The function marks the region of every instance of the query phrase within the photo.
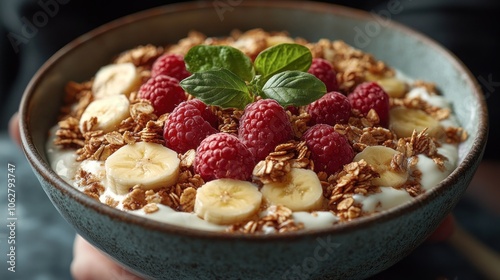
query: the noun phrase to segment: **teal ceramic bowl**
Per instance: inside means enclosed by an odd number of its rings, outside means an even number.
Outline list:
[[[465,66],[452,54],[425,36],[393,22],[379,23],[368,13],[328,4],[279,1],[271,2],[240,1],[238,5],[224,11],[216,9],[211,1],[166,6],[132,15],[113,22],[84,35],[67,45],[46,62],[33,78],[26,90],[20,109],[23,148],[44,190],[60,213],[84,238],[128,269],[147,278],[158,279],[302,279],[310,278],[345,279],[362,279],[386,269],[400,260],[423,242],[457,203],[469,184],[481,159],[487,136],[486,106],[478,85]],[[469,139],[460,146],[460,160],[458,168],[434,189],[411,202],[376,215],[326,229],[277,235],[255,236],[205,232],[168,225],[122,212],[95,201],[67,184],[50,169],[45,150],[48,129],[55,124],[65,83],[70,80],[82,81],[87,79],[119,52],[145,43],[160,44],[173,43],[194,29],[212,36],[225,36],[234,28],[245,30],[258,27],[276,31],[287,30],[293,37],[298,36],[314,41],[322,38],[339,39],[370,53],[412,77],[435,82],[447,98],[451,101],[459,120],[469,134]],[[364,36],[356,36],[358,30],[364,31]]]

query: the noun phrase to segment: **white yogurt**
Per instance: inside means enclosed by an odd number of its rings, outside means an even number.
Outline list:
[[[97,177],[106,187],[106,174],[103,162],[92,160],[76,161],[76,155],[74,150],[64,150],[52,143],[57,126],[51,129],[51,137],[47,145],[47,152],[51,166],[55,172],[69,183],[78,189],[83,190],[79,185],[76,175],[79,168]],[[178,212],[165,205],[158,205],[159,211],[147,214],[142,210],[126,211],[132,214],[163,222],[168,224],[206,231],[224,231],[228,227],[210,223],[200,218],[194,213]],[[456,166],[458,161],[458,149],[456,145],[444,144],[437,151],[447,158],[444,171],[439,170],[433,160],[424,155],[418,155],[418,161],[416,168],[422,172],[421,184],[424,190],[428,191],[449,175]],[[414,199],[405,190],[388,187],[381,187],[380,192],[366,196],[358,194],[353,196],[355,202],[362,204],[362,211],[368,213],[384,211],[403,204]],[[312,230],[330,227],[339,221],[339,217],[328,211],[319,211],[314,213],[302,212],[293,212],[292,217],[298,223],[302,223],[306,229]],[[449,104],[443,97],[431,95],[422,86],[410,90],[409,97],[419,97],[435,106],[449,108]],[[117,209],[124,210],[122,202],[127,195],[119,195],[107,188],[99,200],[104,203],[108,197],[119,202]],[[457,126],[456,120],[452,117],[440,122],[444,127]],[[263,232],[269,234],[277,231],[272,227],[264,227]]]
[[[415,87],[408,92],[407,96],[410,98],[414,98],[418,97],[432,105],[437,107],[444,108],[450,108],[450,103],[442,96],[429,94],[429,92],[423,87]]]
[[[228,227],[210,223],[200,218],[194,213],[180,212],[174,210],[168,206],[159,204],[159,211],[152,213],[146,213],[142,210],[128,211],[130,213],[158,221],[167,223],[172,225],[184,227],[188,227],[194,229],[210,231],[223,231]]]
[[[381,192],[373,194],[366,196],[358,194],[353,196],[355,202],[362,204],[362,208],[363,212],[372,213],[370,212],[387,210],[391,208],[395,207],[413,199],[405,190],[396,189],[391,187],[380,187]]]

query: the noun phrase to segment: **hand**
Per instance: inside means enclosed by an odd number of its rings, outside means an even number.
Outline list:
[[[90,244],[80,236],[77,235],[74,242],[73,253],[73,260],[71,266],[71,274],[75,280],[100,279],[106,280],[108,279],[131,280],[142,279],[127,271],[120,266]]]
[[[455,226],[455,221],[452,215],[450,213],[441,223],[438,227],[437,230],[432,233],[427,240],[427,242],[439,242],[448,240],[448,239],[453,233]]]
[[[107,256],[95,248],[81,237],[77,235],[74,242],[73,253],[73,260],[71,266],[71,271],[73,278],[77,280],[96,279],[122,279],[129,280],[142,279],[125,270]],[[429,237],[428,241],[445,241],[452,234],[454,226],[454,220],[450,214],[442,223],[436,231]],[[20,145],[21,141],[20,139],[18,114],[16,113],[11,119],[9,123],[9,132],[12,139],[14,141]]]

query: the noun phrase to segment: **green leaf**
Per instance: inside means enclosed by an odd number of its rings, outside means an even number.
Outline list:
[[[239,50],[233,47],[225,46],[197,45],[190,49],[184,58],[186,65],[186,69],[191,73],[196,73],[215,69],[224,68],[229,70],[243,79],[243,80],[248,81],[252,80],[254,73],[252,62],[249,57]]]
[[[262,80],[262,76],[261,75],[257,75],[248,83],[248,87],[252,94],[255,95],[261,95],[262,97],[262,92],[261,90],[263,86],[265,83],[266,82]]]
[[[309,104],[323,96],[326,92],[326,87],[324,83],[313,75],[308,73],[297,71],[285,71],[272,76],[265,84],[262,89],[262,93],[265,98],[270,98],[274,99],[284,107],[291,105],[298,106],[303,106]]]
[[[196,73],[185,79],[180,82],[181,87],[187,92],[196,97],[207,104],[219,106],[223,108],[236,108],[243,109],[245,106],[253,101],[245,81],[235,74],[226,69],[215,69]]]
[[[269,48],[261,52],[256,58],[254,63],[257,73],[262,75],[265,81],[274,75],[280,72],[293,70],[307,72],[312,62],[312,54],[308,48],[302,45],[287,43],[283,43]]]

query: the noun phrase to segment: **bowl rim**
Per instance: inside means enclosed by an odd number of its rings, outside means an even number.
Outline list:
[[[421,33],[392,20],[387,21],[387,27],[411,35],[443,55],[463,74],[475,98],[479,104],[478,112],[479,116],[478,133],[462,162],[448,177],[430,191],[418,196],[416,199],[372,216],[358,218],[350,222],[335,224],[328,228],[289,232],[281,234],[260,235],[206,231],[173,225],[132,214],[111,207],[93,199],[78,190],[67,183],[53,171],[37,150],[29,133],[30,101],[38,85],[44,78],[46,74],[57,62],[88,41],[100,36],[105,36],[108,30],[113,30],[117,28],[153,17],[167,14],[214,8],[211,2],[198,1],[163,5],[127,15],[100,26],[78,37],[67,44],[48,59],[35,74],[25,89],[20,105],[20,128],[23,152],[36,172],[58,190],[85,207],[104,215],[113,220],[118,220],[151,230],[169,234],[186,236],[204,239],[236,240],[259,241],[289,240],[333,234],[343,234],[373,226],[378,223],[385,222],[415,210],[429,203],[447,189],[446,187],[458,182],[461,174],[474,167],[475,160],[482,157],[488,133],[488,116],[485,98],[477,81],[468,68],[451,52],[432,39]],[[373,15],[366,11],[334,4],[309,1],[305,2],[285,0],[286,1],[245,1],[240,3],[240,7],[258,8],[280,8],[332,14],[364,20],[370,19]]]

